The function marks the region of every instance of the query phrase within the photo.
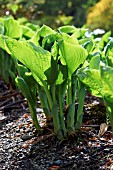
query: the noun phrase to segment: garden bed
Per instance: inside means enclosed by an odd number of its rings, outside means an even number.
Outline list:
[[[59,141],[56,138],[54,134],[52,125],[47,127],[46,126],[46,120],[44,116],[43,111],[40,107],[40,102],[38,99],[37,106],[37,117],[38,115],[40,125],[45,127],[42,135],[38,135],[34,127],[29,111],[27,103],[24,97],[16,90],[12,90],[8,87],[5,84],[1,79],[0,82],[0,169],[3,170],[37,170],[66,170],[85,169],[89,170],[108,169],[113,170],[113,133],[110,126],[103,136],[98,137],[99,130],[101,123],[106,123],[106,110],[104,105],[100,105],[98,98],[93,96],[87,95],[85,100],[83,114],[84,112],[83,121],[83,125],[80,132],[77,132],[67,140]]]

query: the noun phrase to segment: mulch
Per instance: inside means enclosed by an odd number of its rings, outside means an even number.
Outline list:
[[[100,104],[99,99],[91,95],[87,95],[85,101],[83,115],[83,125],[80,132],[77,132],[71,136],[68,140],[58,141],[53,132],[53,127],[46,127],[45,124],[46,120],[40,105],[40,101],[37,99],[37,114],[39,121],[40,125],[45,127],[42,135],[38,135],[34,127],[29,111],[28,105],[26,100],[19,91],[9,88],[0,78],[0,170],[77,170],[101,170],[99,169],[108,170],[113,170],[113,133],[110,126],[108,129],[103,135],[99,137],[98,135],[101,123],[106,123],[106,110],[105,106]]]

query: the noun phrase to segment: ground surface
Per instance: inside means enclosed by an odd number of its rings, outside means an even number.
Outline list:
[[[92,96],[87,96],[85,102],[84,108],[84,112],[83,126],[80,132],[76,134],[67,141],[66,140],[59,142],[54,135],[52,128],[45,129],[44,135],[39,136],[37,135],[29,113],[29,111],[26,100],[22,96],[18,91],[9,89],[1,79],[0,82],[0,170],[62,170],[91,170],[108,169],[113,170],[113,134],[111,131],[110,126],[103,136],[98,137],[99,130],[100,124],[105,122],[105,113],[106,111],[104,106],[99,104],[98,99]],[[42,126],[45,122],[45,118],[43,114],[43,111],[40,107],[40,101],[37,104],[37,113]]]

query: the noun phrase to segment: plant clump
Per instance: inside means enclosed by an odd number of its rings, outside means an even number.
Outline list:
[[[42,133],[43,129],[39,122],[36,111],[37,105],[37,93],[40,100],[41,106],[44,112],[47,122],[48,123],[52,123],[54,130],[54,132],[58,139],[61,140],[66,139],[81,129],[83,117],[83,110],[85,97],[88,91],[95,96],[102,98],[106,106],[107,114],[110,121],[110,124],[113,130],[113,86],[112,88],[113,80],[113,40],[109,38],[111,34],[110,31],[105,34],[97,41],[97,38],[94,37],[93,31],[90,37],[85,36],[88,34],[87,29],[82,28],[78,28],[69,25],[60,27],[55,31],[48,26],[44,25],[39,28],[39,25],[36,25],[28,23],[24,26],[20,24],[18,20],[14,20],[11,16],[11,18],[3,18],[1,22],[1,27],[0,42],[0,49],[7,52],[0,56],[1,62],[1,73],[5,70],[3,68],[7,65],[3,61],[10,56],[10,60],[13,61],[17,71],[13,73],[14,80],[15,86],[19,88],[23,95],[27,100],[32,119],[35,127],[38,132]],[[10,74],[8,77],[13,74],[9,67]],[[75,103],[77,103],[77,107],[75,107]],[[109,124],[108,120],[106,124]]]

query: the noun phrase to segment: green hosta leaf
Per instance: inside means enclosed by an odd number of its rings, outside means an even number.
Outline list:
[[[43,25],[34,35],[31,40],[35,45],[43,45],[40,43],[43,43],[38,41],[41,41],[42,37],[43,39],[44,37],[49,35],[50,34],[55,34],[56,32],[49,27],[45,25]]]
[[[63,26],[58,28],[58,30],[62,33],[72,34],[71,37],[74,38],[78,38],[83,36],[87,30],[88,29],[81,28],[77,28],[73,26],[67,25],[68,26]]]
[[[18,87],[21,91],[22,93],[28,101],[31,106],[35,108],[36,108],[36,86],[33,86],[33,84],[30,88],[28,81],[27,83],[22,77],[18,77],[18,75],[15,80],[16,83]],[[26,76],[27,78],[27,75]],[[29,78],[30,80],[30,77]]]
[[[71,44],[75,45],[79,45],[78,40],[74,37],[72,37],[65,33],[60,34],[62,35],[62,39]]]
[[[107,60],[108,66],[109,66],[113,67],[113,40],[112,40],[106,45],[105,49],[105,53]]]
[[[108,56],[107,58],[107,62],[108,66],[112,67],[113,69],[113,56]]]
[[[101,96],[101,94],[103,86],[102,80],[100,74],[100,70],[92,69],[84,68],[86,69],[79,69],[77,73],[78,78],[79,76],[80,81],[82,81],[89,89],[92,93],[93,95],[97,96]]]
[[[100,70],[92,69],[79,69],[77,74],[80,80],[91,90],[92,94],[98,96],[98,95],[101,96],[109,98],[109,100],[113,99],[113,68],[106,66],[100,66]]]
[[[13,76],[15,73],[15,66],[14,62],[11,57],[5,50],[1,49],[0,50],[0,74],[5,82],[8,84],[11,83],[12,79],[14,76]],[[14,74],[11,73],[14,72]]]
[[[88,53],[92,52],[93,49],[95,44],[94,43],[91,39],[90,41],[88,41],[83,45],[85,49],[86,49]]]
[[[95,69],[99,70],[100,66],[100,56],[96,55],[98,56],[93,56],[89,64],[89,68],[94,69]]]
[[[55,58],[51,57],[51,67],[45,72],[47,79],[48,84],[52,84],[50,85],[54,84],[58,77],[59,72],[58,67],[57,61],[53,59]]]
[[[67,66],[63,65],[59,65],[59,72],[58,77],[56,81],[56,84],[59,85],[66,80],[67,80],[68,75],[67,70]]]
[[[55,41],[51,49],[51,53],[55,60],[56,58],[57,60],[59,53],[59,47],[57,42]]]
[[[7,51],[7,53],[11,54],[11,53],[9,49],[6,44],[6,41],[5,41],[8,37],[1,35],[0,36],[0,48],[1,48],[6,51]]]
[[[28,70],[24,65],[20,64],[17,63],[18,76],[19,75],[21,77],[23,77],[26,72],[28,72]]]
[[[15,20],[12,18],[7,18],[9,19],[4,19],[5,34],[6,35],[12,38],[20,38],[22,35],[22,29],[17,20]]]
[[[60,49],[62,57],[63,57],[65,61],[68,68],[68,72],[71,76],[73,74],[80,65],[81,63],[82,65],[85,60],[87,56],[87,52],[84,48],[79,45],[75,45],[68,43],[65,41],[61,41],[59,44]]]
[[[26,98],[28,98],[27,95],[29,95],[29,98],[30,96],[31,95],[32,97],[33,99],[34,97],[34,102],[36,100],[35,96],[37,87],[36,88],[37,84],[31,73],[32,72],[24,72],[24,75],[23,73],[22,77],[17,76],[17,78],[15,79],[18,86],[19,86],[20,90],[22,90],[24,95],[26,95]],[[24,88],[27,90],[29,89],[30,94],[30,95],[27,93],[29,92],[25,91]],[[23,86],[25,86],[26,83],[26,87]],[[28,94],[24,94],[26,93]]]
[[[22,35],[28,38],[32,38],[35,33],[33,30],[25,26],[22,26]]]
[[[80,129],[82,125],[83,115],[84,100],[86,95],[86,89],[84,85],[80,82],[79,81],[78,93],[77,91],[78,95],[78,107],[77,112],[76,125],[76,129]]]
[[[36,25],[32,23],[27,22],[25,26],[29,28],[33,31],[37,31],[41,28],[40,27],[39,25]]]
[[[28,22],[27,18],[23,17],[19,18],[17,20],[21,26],[22,25],[23,25],[27,23]]]
[[[58,76],[58,77],[56,81],[56,85],[58,85],[62,83],[64,81],[62,72],[60,70]]]
[[[65,33],[60,34],[58,33],[53,33],[55,34],[50,34],[44,37],[42,41],[42,47],[45,49],[50,51],[52,46],[53,45],[55,41],[59,41],[63,39],[64,40],[69,43],[77,45],[79,44],[77,39],[76,38],[72,38],[72,37]]]
[[[108,115],[107,113],[107,115],[109,120],[108,121],[107,119],[108,123],[110,120],[110,122],[112,129],[113,132],[113,100],[112,98],[111,103],[109,99],[110,98],[104,98],[104,101],[106,105]]]
[[[100,41],[98,44],[98,46],[104,47],[105,46],[105,42],[106,44],[109,40],[110,35],[111,37],[111,31],[108,32],[102,36],[101,40]]]
[[[31,100],[33,104],[32,97],[31,96],[29,87],[23,78],[19,77],[18,76],[15,80],[17,85],[22,92],[23,94],[28,100],[29,101],[31,102]]]
[[[3,37],[2,35],[2,37],[3,39],[0,39],[1,40],[0,42],[5,38],[5,43],[6,43],[8,48],[11,52],[13,57],[17,58],[18,60],[31,70],[32,74],[36,76],[40,79],[42,80],[46,80],[46,77],[44,73],[50,66],[51,58],[51,54],[47,51],[43,49],[40,47],[38,47],[31,43],[29,43],[26,41],[19,41],[9,38],[7,38]]]
[[[36,88],[37,84],[31,73],[32,72],[26,72],[23,76],[23,77],[29,88],[30,91],[32,96],[33,97],[35,96],[33,95],[32,94],[36,94]],[[36,99],[35,98],[35,100],[36,100]]]
[[[16,75],[14,71],[9,70],[9,83],[12,83],[14,84],[15,82]],[[11,82],[11,81],[12,81],[13,82]]]
[[[72,34],[72,37],[77,38],[82,38],[88,29],[80,28],[78,28],[77,31]]]
[[[63,32],[68,34],[69,33],[70,34],[71,32],[71,34],[77,31],[77,28],[76,27],[67,25],[68,26],[63,26],[58,28],[58,29],[62,34]]]
[[[42,47],[47,50],[51,51],[51,49],[54,43],[57,39],[57,35],[55,34],[50,34],[46,36],[45,36],[42,41]]]
[[[108,66],[102,66],[100,67],[101,71],[101,75],[103,83],[103,85],[102,96],[106,105],[107,111],[109,115],[110,123],[112,127],[112,131],[113,129],[113,68],[112,68]]]
[[[0,23],[0,34],[4,34],[4,28],[3,23]]]
[[[83,39],[79,39],[79,44],[82,45],[83,45],[88,42],[91,41],[91,38],[81,38]]]
[[[105,50],[105,55],[108,56],[113,56],[113,40],[112,40],[106,45]]]
[[[54,30],[49,27],[45,25],[43,25],[38,31],[39,35],[42,37],[44,37],[50,34],[52,34],[56,33]]]
[[[100,67],[101,71],[101,76],[103,83],[103,88],[102,92],[103,96],[105,96],[109,98],[111,101],[111,97],[113,102],[113,68],[106,66],[102,66]]]

